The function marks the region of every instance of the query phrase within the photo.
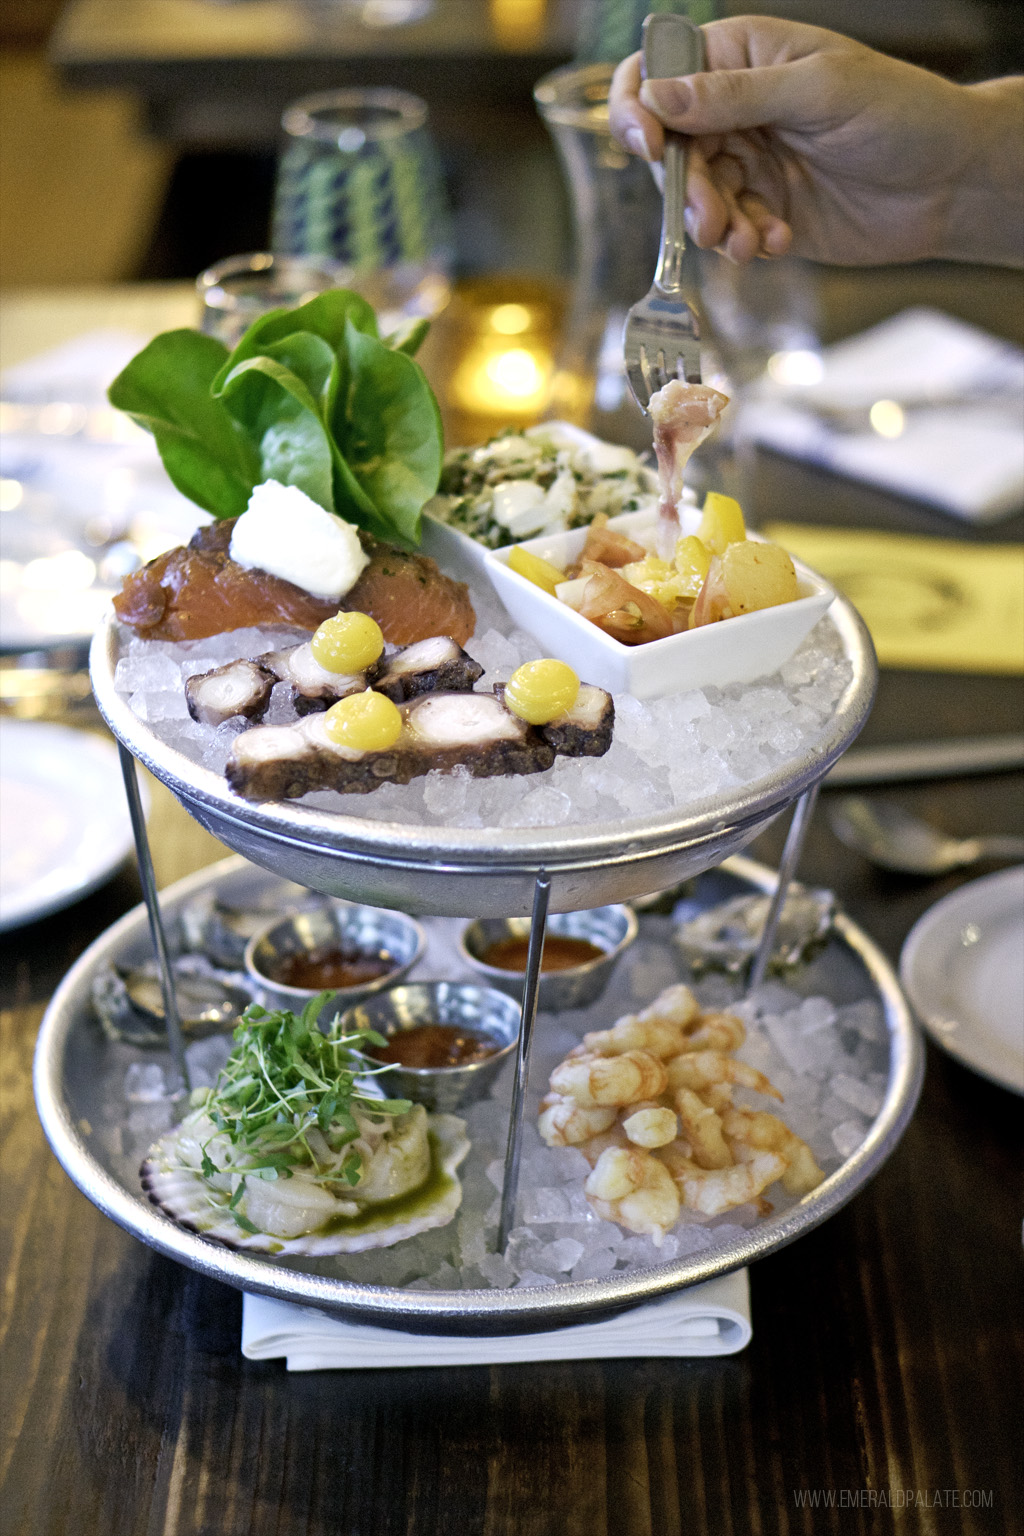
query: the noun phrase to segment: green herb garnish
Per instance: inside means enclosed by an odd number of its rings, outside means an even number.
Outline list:
[[[213,1089],[196,1096],[204,1112],[232,1146],[229,1169],[217,1168],[209,1144],[203,1150],[201,1172],[208,1178],[223,1171],[270,1179],[289,1178],[295,1168],[312,1168],[318,1181],[357,1184],[362,1162],[357,1151],[340,1158],[343,1149],[359,1135],[359,1126],[352,1110],[374,1117],[402,1115],[412,1107],[410,1100],[371,1098],[356,1087],[356,1079],[388,1070],[365,1056],[363,1047],[387,1043],[376,1031],[365,1029],[346,1035],[339,1032],[337,1017],[325,1032],[316,1022],[332,994],[325,991],[309,1001],[299,1017],[286,1010],[269,1012],[255,1004],[247,1008],[233,1034],[236,1044]],[[240,1182],[230,1203],[233,1211],[244,1188]]]
[[[255,486],[271,479],[300,488],[318,504],[377,537],[407,545],[419,543],[422,506],[436,491],[444,451],[438,404],[421,368],[411,357],[426,333],[426,322],[415,322],[381,339],[372,307],[354,292],[334,289],[293,310],[274,310],[251,324],[232,352],[216,339],[185,329],[161,333],[133,358],[107,391],[110,402],[152,433],[170,479],[186,496],[219,519],[241,515]]]

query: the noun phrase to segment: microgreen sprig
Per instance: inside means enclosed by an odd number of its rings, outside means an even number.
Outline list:
[[[360,1135],[353,1109],[372,1117],[401,1115],[412,1107],[409,1100],[371,1097],[357,1088],[357,1080],[388,1070],[365,1055],[366,1045],[386,1045],[384,1038],[370,1028],[343,1035],[337,1016],[326,1030],[319,1028],[319,1016],[334,994],[323,991],[307,1003],[300,1016],[286,1010],[268,1011],[255,1004],[248,1007],[234,1033],[235,1047],[202,1107],[237,1152],[232,1169],[270,1179],[289,1178],[296,1167],[313,1166],[320,1181],[357,1184],[362,1163],[357,1152],[323,1167],[323,1142],[334,1155]],[[203,1152],[202,1173],[208,1178],[219,1172],[207,1145]],[[315,1130],[321,1153],[310,1141]]]

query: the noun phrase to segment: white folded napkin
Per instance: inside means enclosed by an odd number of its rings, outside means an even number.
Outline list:
[[[741,1269],[602,1321],[540,1333],[481,1337],[417,1334],[343,1321],[314,1309],[247,1293],[243,1300],[242,1353],[251,1360],[285,1357],[289,1371],[468,1365],[588,1358],[725,1355],[743,1350],[751,1339],[748,1271]]]
[[[1014,513],[1024,506],[1024,354],[1017,348],[938,311],[914,307],[822,352],[822,378],[801,386],[767,385],[742,406],[741,431],[752,439],[789,456],[808,459],[838,473],[876,484],[971,521],[986,522]],[[818,412],[865,412],[880,399],[905,407],[903,430],[896,436],[882,436],[867,423],[847,420],[843,431]]]

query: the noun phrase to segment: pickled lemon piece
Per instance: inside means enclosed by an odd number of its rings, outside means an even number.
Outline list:
[[[320,624],[310,641],[313,658],[326,670],[341,674],[350,674],[362,671],[378,659],[384,649],[384,639],[381,629],[374,619],[364,613],[354,611],[339,613]]]
[[[511,551],[507,562],[509,567],[554,597],[557,584],[565,580],[565,574],[554,565],[540,557],[519,547],[515,547]]]
[[[580,685],[578,676],[569,665],[555,659],[543,659],[526,663],[515,671],[505,688],[504,699],[506,706],[520,718],[534,725],[546,724],[568,711],[576,701]]]
[[[642,560],[629,563],[618,569],[623,580],[652,597],[671,612],[683,595],[674,565],[654,555],[649,555]]]
[[[340,745],[362,751],[384,750],[396,744],[402,730],[402,716],[396,705],[384,695],[368,689],[362,693],[352,694],[337,702],[327,710],[324,719],[324,729],[331,740]]]
[[[746,540],[746,531],[742,511],[738,502],[732,497],[712,491],[705,498],[702,520],[696,535],[713,554],[722,554],[729,544]]]
[[[799,595],[795,570],[792,560],[786,551],[778,544],[756,541],[747,541],[729,548],[722,557],[722,576],[728,604],[735,615],[775,606],[794,601]]]
[[[677,540],[674,558],[674,564],[682,596],[688,598],[696,598],[707,575],[710,564],[710,552],[699,537],[691,535]]]

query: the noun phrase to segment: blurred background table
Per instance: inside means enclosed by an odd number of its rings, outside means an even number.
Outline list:
[[[930,1046],[922,1103],[903,1141],[879,1175],[842,1213],[751,1271],[754,1343],[728,1359],[625,1361],[287,1376],[280,1363],[248,1363],[239,1355],[240,1296],[153,1254],[110,1223],[76,1191],[47,1150],[31,1101],[30,1068],[35,1029],[57,981],[84,947],[139,898],[137,878],[128,868],[88,900],[0,940],[4,974],[2,1196],[6,1277],[0,1309],[5,1416],[0,1532],[52,1536],[81,1531],[109,1536],[372,1533],[377,1536],[659,1536],[758,1532],[1012,1535],[1024,1503],[1017,1431],[1024,1360],[1020,1278],[1019,1101]],[[821,275],[831,336],[856,329],[911,302],[939,302],[998,333],[1023,339],[1010,275],[933,269]],[[878,743],[1020,729],[1019,679],[887,671],[863,741]],[[1022,537],[1022,516],[986,529],[963,527],[939,513],[765,453],[756,464],[760,515],[997,540]],[[819,811],[801,872],[810,883],[827,885],[894,962],[913,921],[968,874],[927,881],[879,873],[836,841]],[[177,286],[22,296],[7,306],[8,361],[99,325],[126,324],[146,330],[186,321],[191,288]],[[954,833],[1022,831],[1024,774],[900,786],[899,800]],[[215,860],[223,851],[156,785],[150,831],[160,885]],[[750,852],[777,862],[784,828],[774,827]],[[9,707],[42,715],[47,701],[22,699]]]

